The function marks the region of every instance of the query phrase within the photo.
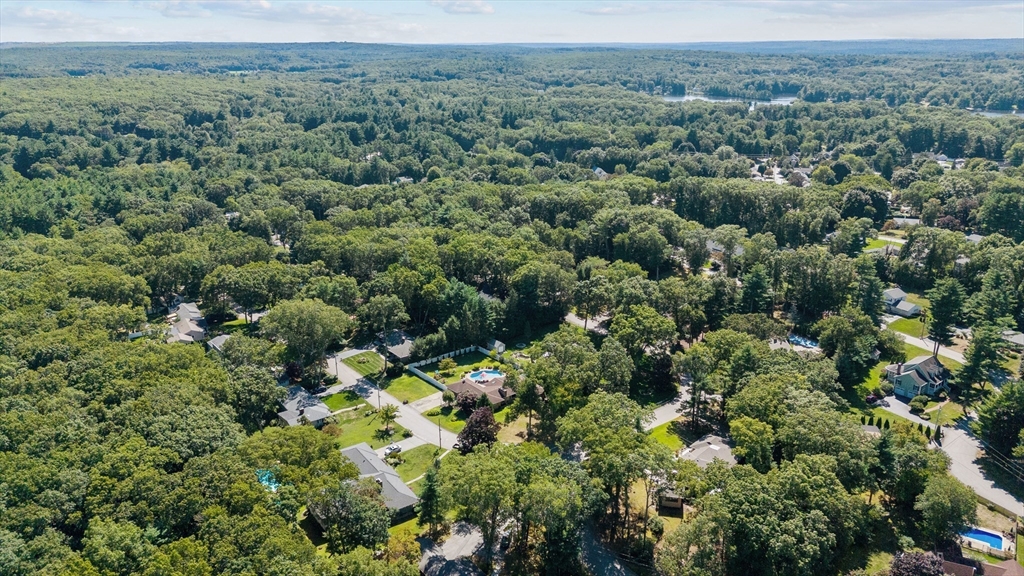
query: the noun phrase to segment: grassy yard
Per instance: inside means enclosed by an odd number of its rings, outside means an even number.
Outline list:
[[[382,371],[384,364],[383,358],[375,352],[371,351],[367,351],[344,359],[343,363],[354,370],[362,376],[376,376]]]
[[[929,309],[930,305],[930,302],[927,297],[919,293],[907,292],[906,300],[912,304],[916,304],[920,306],[924,309]]]
[[[887,325],[892,330],[917,338],[923,338],[927,333],[925,323],[916,318],[901,318]]]
[[[235,319],[218,324],[212,324],[209,328],[209,333],[214,334],[219,332],[223,332],[227,334],[245,333],[249,332],[253,324],[246,323],[245,319]]]
[[[356,406],[364,402],[360,396],[351,390],[347,390],[325,397],[321,400],[333,411],[337,411],[346,408]]]
[[[453,433],[457,434],[461,432],[465,426],[468,415],[463,413],[456,408],[452,407],[439,407],[424,413],[425,417],[433,422],[437,422],[439,416],[441,421],[441,427]],[[506,424],[509,413],[506,406],[494,413],[495,420],[500,424]]]
[[[365,410],[356,410],[337,415],[338,423],[341,433],[336,436],[336,441],[339,447],[347,447],[358,443],[365,442],[375,449],[382,447],[403,437],[402,433],[405,429],[396,423],[391,425],[391,436],[382,435],[383,425],[376,414],[367,416]]]
[[[403,482],[407,483],[416,478],[423,475],[432,464],[435,459],[443,453],[437,446],[428,444],[420,446],[399,454],[403,462],[395,467],[396,472],[398,473]]]
[[[527,416],[521,416],[515,420],[509,421],[506,412],[504,420],[504,424],[498,432],[498,441],[503,443],[514,444],[518,444],[524,442],[526,438],[526,433],[528,421]],[[536,419],[534,419],[534,426],[536,426]]]
[[[412,402],[440,391],[430,384],[409,372],[406,372],[397,378],[385,380],[383,385],[383,389],[399,400],[405,402]]]
[[[885,247],[887,245],[892,245],[899,246],[899,244],[895,242],[890,241],[881,239],[873,239],[868,242],[864,248],[864,250],[871,250]]]
[[[686,430],[684,422],[680,418],[656,427],[650,431],[650,435],[658,442],[666,446],[676,452],[693,441],[688,438],[688,430]]]

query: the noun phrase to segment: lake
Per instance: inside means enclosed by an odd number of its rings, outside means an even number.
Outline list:
[[[758,100],[750,100],[741,98],[723,97],[711,97],[700,95],[687,94],[683,96],[662,96],[662,99],[667,102],[683,102],[700,100],[701,101],[729,103],[732,102],[742,102],[751,104],[751,109],[758,106],[779,105],[787,106],[793,104],[798,98],[794,96],[780,97],[774,98],[768,101]]]

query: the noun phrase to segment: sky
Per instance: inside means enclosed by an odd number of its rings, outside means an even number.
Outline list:
[[[856,0],[834,1],[786,0],[669,0],[651,1],[423,0],[334,1],[324,0],[63,0],[0,0],[0,42],[79,42],[83,41],[316,42],[327,41],[466,44],[497,43],[663,43],[807,40],[1006,38],[1024,38],[1024,0]]]

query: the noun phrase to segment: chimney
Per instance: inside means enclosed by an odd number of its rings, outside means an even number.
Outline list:
[[[897,364],[897,368],[896,375],[901,375],[902,371],[903,362],[901,362]]]

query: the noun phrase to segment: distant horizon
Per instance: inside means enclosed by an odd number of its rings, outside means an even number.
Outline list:
[[[341,42],[416,45],[606,45],[923,40],[1024,39],[1024,11],[1019,0],[862,0],[857,2],[766,0],[579,0],[568,2],[512,2],[504,0],[395,0],[379,3],[362,0],[165,0],[145,2],[111,2],[100,0],[4,0],[0,10],[0,44],[39,44],[93,42],[165,43],[170,42],[234,43],[274,43]]]

